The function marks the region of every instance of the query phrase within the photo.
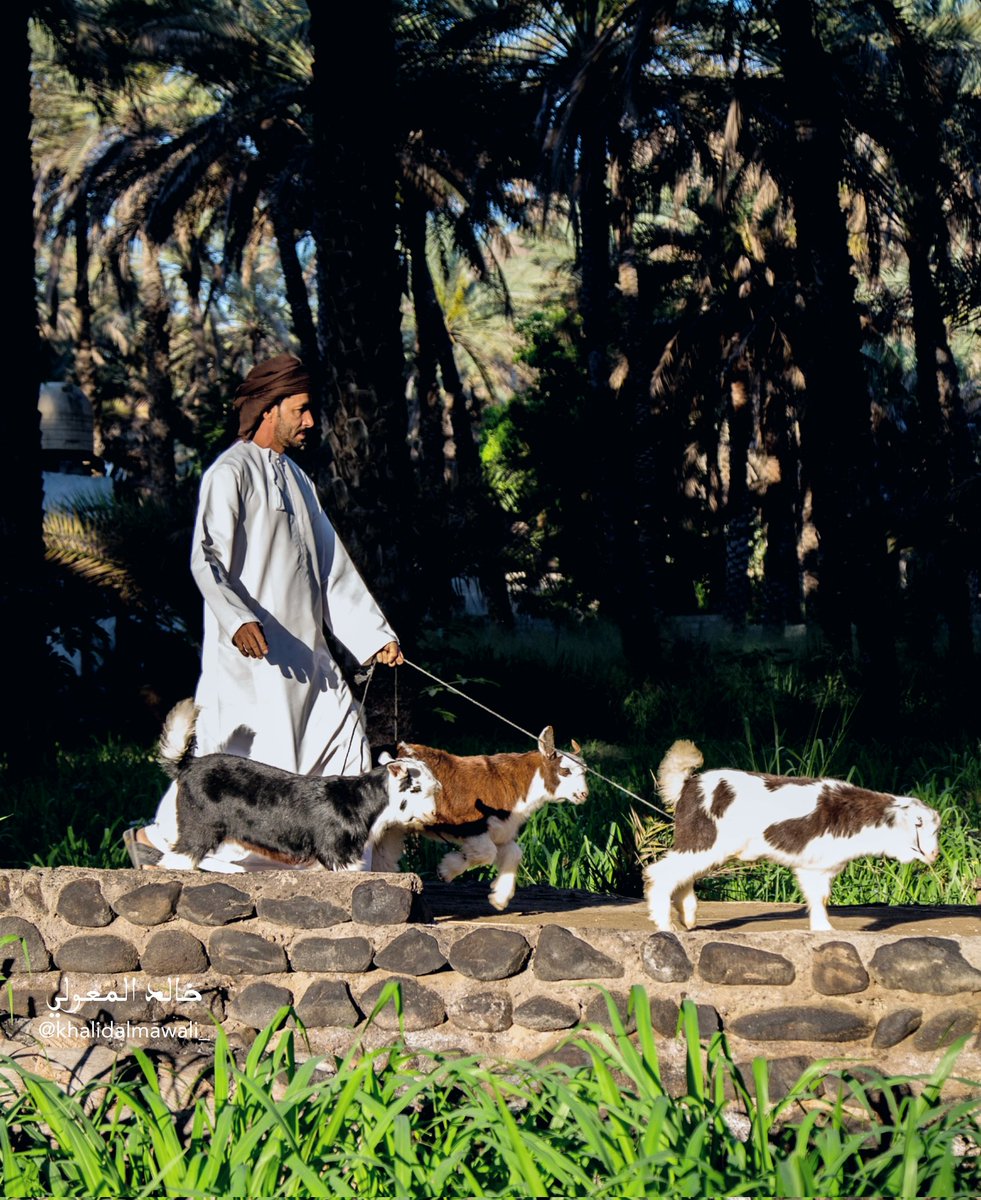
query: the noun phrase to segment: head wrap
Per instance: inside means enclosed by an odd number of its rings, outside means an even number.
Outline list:
[[[310,375],[300,359],[291,354],[285,353],[256,364],[236,390],[232,404],[239,414],[239,424],[238,437],[245,439],[252,435],[266,410],[290,395],[309,393],[311,385]]]

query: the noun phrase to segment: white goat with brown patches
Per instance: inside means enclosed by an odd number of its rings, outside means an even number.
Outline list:
[[[673,743],[658,770],[658,790],[667,807],[675,810],[675,848],[644,869],[645,892],[650,918],[660,930],[672,929],[671,906],[678,908],[685,929],[694,929],[696,911],[695,880],[731,859],[746,861],[768,859],[793,870],[806,901],[812,931],[831,931],[826,908],[832,881],[848,861],[868,855],[932,864],[938,855],[939,814],[918,799],[870,791],[839,780],[777,776],[725,769],[692,775],[704,762],[695,744],[684,740]]]
[[[588,795],[585,766],[578,756],[581,747],[572,741],[573,755],[557,752],[551,726],[540,734],[537,751],[458,757],[442,750],[416,744],[398,743],[397,758],[425,762],[441,785],[435,820],[423,834],[458,846],[442,858],[436,871],[446,883],[470,868],[495,864],[499,872],[490,893],[490,904],[502,912],[514,896],[517,869],[522,855],[516,837],[530,816],[548,802],[584,803]],[[404,847],[404,835],[395,829],[384,835],[373,850],[371,870],[396,872]]]

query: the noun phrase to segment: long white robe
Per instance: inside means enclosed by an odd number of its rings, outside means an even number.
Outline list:
[[[323,511],[311,479],[285,455],[249,442],[236,442],[202,476],[190,568],[205,601],[201,674],[194,698],[200,707],[197,725],[197,755],[224,750],[302,774],[358,775],[370,767],[370,756],[361,713],[326,643],[323,625],[363,664],[395,636]],[[242,624],[259,621],[270,649],[264,659],[244,658],[230,640]],[[175,831],[171,788],[146,833],[155,844],[169,844]],[[229,846],[202,868],[240,870],[217,863],[241,860],[241,851]]]

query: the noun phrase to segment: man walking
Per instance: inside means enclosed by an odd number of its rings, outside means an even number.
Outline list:
[[[283,353],[254,366],[237,390],[233,404],[239,415],[238,440],[211,465],[202,478],[191,555],[191,571],[205,601],[201,673],[195,694],[197,754],[226,751],[298,773],[314,775],[357,775],[371,767],[365,727],[355,701],[327,645],[324,626],[362,663],[377,661],[394,667],[403,661],[398,641],[322,509],[312,480],[285,453],[302,445],[312,424],[309,374],[296,356]],[[151,825],[128,831],[125,840],[133,865],[151,867],[176,836],[176,785],[170,785]],[[200,863],[202,869],[227,872],[283,865],[229,841]]]

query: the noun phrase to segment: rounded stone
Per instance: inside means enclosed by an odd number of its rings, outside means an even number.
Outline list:
[[[347,912],[336,905],[307,895],[286,898],[260,897],[256,904],[258,917],[271,923],[295,929],[307,929],[324,928],[349,921],[350,917]]]
[[[598,1025],[607,1030],[612,1030],[616,1028],[610,1008],[612,1006],[619,1024],[626,1033],[636,1032],[636,1016],[630,1009],[628,995],[620,992],[595,994],[587,1004],[583,1018],[589,1023]]]
[[[836,1043],[861,1040],[872,1034],[872,1027],[868,1021],[855,1012],[830,1007],[789,1006],[782,1008],[742,1016],[727,1024],[730,1031],[740,1037],[757,1041],[807,1041]]]
[[[768,1102],[773,1103],[782,1100],[796,1087],[805,1071],[811,1067],[813,1061],[805,1056],[798,1055],[780,1058],[766,1058],[766,1086]],[[758,1103],[761,1098],[757,1095],[756,1078],[754,1072],[753,1063],[736,1064],[747,1087]]]
[[[924,1022],[913,1037],[913,1044],[919,1051],[934,1051],[950,1045],[958,1039],[972,1034],[978,1028],[978,1011],[966,1009],[951,1009],[935,1015]]]
[[[651,999],[650,1010],[652,1025],[655,1031],[666,1037],[674,1038],[677,1034],[680,1005],[665,998],[656,997]]]
[[[690,960],[676,935],[670,932],[664,931],[651,935],[644,943],[642,950],[642,965],[645,972],[654,980],[662,983],[685,982],[692,976],[693,968]]]
[[[13,973],[42,972],[50,968],[51,958],[40,931],[31,923],[17,916],[0,917],[0,970],[5,977]]]
[[[0,995],[0,1001],[4,1016],[34,1017],[39,1016],[50,1017],[52,1012],[51,1002],[60,992],[60,976],[56,973],[43,976],[39,979],[29,978],[10,981],[4,985]]]
[[[142,958],[143,970],[157,974],[189,976],[202,973],[208,969],[208,958],[203,944],[189,932],[177,928],[157,931],[148,939]]]
[[[289,955],[292,969],[296,971],[331,972],[358,974],[367,971],[372,962],[373,950],[371,943],[364,937],[330,938],[325,937],[305,937],[297,941],[291,946]]]
[[[444,1023],[446,1019],[446,1011],[442,998],[435,992],[422,986],[412,977],[394,977],[380,981],[368,988],[359,1001],[359,1006],[366,1015],[372,1013],[381,996],[383,989],[391,983],[398,984],[401,994],[401,1020],[397,1012],[394,997],[390,997],[374,1018],[374,1022],[384,1030],[396,1030],[402,1027],[407,1031],[416,1031],[433,1028]]]
[[[116,913],[134,924],[150,927],[164,923],[173,917],[176,904],[181,894],[182,886],[177,880],[146,884],[122,895],[112,904]]]
[[[417,976],[427,975],[438,971],[447,965],[447,961],[441,952],[435,937],[413,928],[399,935],[383,948],[375,953],[374,960],[376,966],[393,973]]]
[[[499,1032],[509,1029],[513,1022],[513,1007],[510,995],[506,992],[481,991],[467,994],[452,1002],[449,1007],[449,1017],[452,1022],[463,1029],[479,1032]]]
[[[283,1007],[292,1007],[293,997],[289,990],[266,981],[260,981],[249,984],[233,997],[228,1006],[228,1015],[256,1029],[262,1029],[269,1025]]]
[[[872,1042],[872,1047],[879,1049],[885,1049],[894,1046],[908,1037],[918,1029],[922,1023],[922,1011],[915,1009],[900,1009],[886,1015],[879,1020]]]
[[[869,977],[854,946],[846,942],[829,942],[819,947],[815,953],[812,968],[812,984],[815,991],[825,995],[841,995],[858,993],[868,989]]]
[[[543,981],[555,981],[612,977],[623,977],[624,967],[562,927],[548,924],[541,931],[536,948],[532,966],[534,974]]]
[[[403,924],[407,922],[411,911],[412,901],[412,892],[407,888],[396,887],[381,880],[370,880],[356,886],[353,890],[351,899],[352,919],[356,922],[375,925],[394,924]]]
[[[282,947],[256,934],[244,931],[223,929],[212,936],[209,943],[209,955],[213,969],[224,974],[251,974],[258,975],[285,972],[287,968],[286,954]]]
[[[184,887],[177,908],[177,915],[193,923],[214,926],[221,926],[252,917],[254,912],[254,905],[251,897],[238,889],[222,883],[212,883],[200,886]]]
[[[545,996],[535,996],[515,1007],[513,1014],[514,1023],[526,1028],[542,1032],[558,1031],[571,1028],[579,1022],[580,1018],[579,1008]]]
[[[703,947],[698,964],[699,975],[708,982],[725,985],[786,986],[794,982],[796,974],[793,964],[781,955],[734,943],[710,942]]]
[[[66,884],[60,891],[56,905],[56,914],[72,925],[84,927],[98,928],[108,926],[115,918],[115,914],[107,902],[98,881],[94,879],[79,879]]]
[[[954,940],[934,937],[904,938],[875,950],[870,965],[874,976],[884,987],[923,994],[950,995],[960,992],[981,992],[981,972],[970,965],[964,958],[958,943]]]
[[[55,952],[55,962],[60,969],[103,975],[137,970],[139,966],[139,955],[134,945],[123,938],[113,935],[92,934],[76,936],[65,941]]]
[[[449,950],[449,962],[454,970],[468,977],[484,981],[500,980],[517,974],[524,966],[531,952],[531,947],[525,938],[517,932],[502,929],[482,928],[471,932],[456,940]]]
[[[304,1025],[311,1028],[328,1027],[355,1028],[362,1016],[353,1001],[346,983],[342,981],[320,979],[315,981],[308,987],[297,1006],[297,1015]]]

